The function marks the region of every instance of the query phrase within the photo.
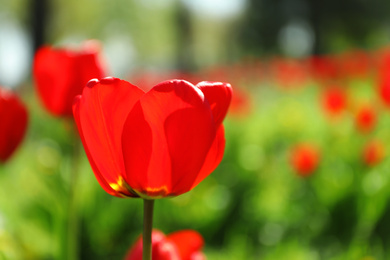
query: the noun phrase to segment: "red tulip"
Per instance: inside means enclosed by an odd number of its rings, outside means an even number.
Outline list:
[[[175,232],[165,236],[162,232],[157,230],[153,230],[152,235],[152,260],[205,260],[206,258],[202,252],[200,251],[204,245],[204,241],[201,235],[197,232],[193,230],[184,230]],[[142,251],[143,247],[142,242],[142,238],[141,236],[128,252],[124,260],[142,260]]]
[[[33,74],[38,94],[46,109],[53,114],[57,116],[71,116],[73,100],[75,96],[81,94],[82,90],[88,81],[93,78],[99,78],[103,77],[103,73],[102,68],[98,61],[98,56],[99,46],[95,43],[88,42],[83,47],[81,51],[75,51],[67,49],[58,49],[48,46],[41,47],[35,55],[33,65]]]
[[[377,141],[372,141],[368,143],[367,143],[363,149],[363,153],[362,155],[364,163],[369,166],[373,166],[383,160],[385,154],[384,150],[385,150],[383,145],[381,142]]]
[[[342,111],[346,108],[347,100],[346,92],[339,87],[331,87],[327,89],[326,89],[324,93],[323,92],[322,101],[323,107],[326,113],[330,116],[336,116],[342,113]]]
[[[304,86],[308,75],[306,69],[303,64],[298,61],[279,58],[276,58],[270,62],[271,70],[276,81],[280,86],[285,87],[295,87]]]
[[[378,69],[378,89],[379,95],[385,105],[389,107],[390,105],[390,51],[388,50],[383,50],[379,55],[378,66],[377,71]]]
[[[200,82],[195,86],[185,80],[172,80],[163,82],[155,86],[146,93],[137,87],[123,80],[112,78],[106,78],[99,80],[95,79],[89,82],[81,95],[76,97],[73,108],[74,115],[85,150],[96,177],[105,191],[112,195],[120,197],[139,197],[150,199],[179,195],[192,189],[215,169],[222,159],[225,145],[224,130],[222,122],[226,114],[231,99],[232,91],[229,83]]]
[[[339,78],[339,70],[337,62],[334,56],[326,55],[322,55],[324,56],[313,56],[308,59],[308,65],[309,69],[312,74],[312,75],[316,80],[325,81],[334,80]]]
[[[235,90],[232,96],[231,104],[229,110],[229,115],[230,115],[236,118],[244,118],[248,116],[252,111],[252,103],[248,93],[247,92],[243,90],[235,89]]]
[[[390,75],[385,75],[379,78],[379,87],[378,92],[379,90],[379,95],[383,102],[387,107],[390,107]]]
[[[291,153],[291,163],[294,169],[297,173],[299,175],[303,177],[309,176],[310,175],[315,171],[318,166],[319,162],[319,153],[317,149],[313,146],[308,144],[301,144],[294,147]]]
[[[4,89],[0,89],[0,131],[0,161],[4,162],[10,157],[22,140],[25,134],[27,126],[28,116],[27,111],[23,103],[19,99],[16,95],[9,91]]]
[[[367,76],[373,64],[373,61],[368,53],[362,50],[354,50],[343,53],[338,56],[339,63],[340,73],[343,77],[350,77],[354,78]]]
[[[359,131],[363,132],[364,133],[370,132],[375,126],[377,119],[376,113],[373,107],[371,106],[364,106],[359,109],[356,116],[356,125]]]

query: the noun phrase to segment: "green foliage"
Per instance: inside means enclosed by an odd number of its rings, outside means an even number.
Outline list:
[[[374,259],[384,259],[390,242],[389,209],[388,204],[390,180],[390,162],[387,158],[371,168],[363,164],[361,158],[361,149],[367,139],[378,138],[388,145],[389,135],[386,130],[390,124],[389,114],[384,110],[380,111],[377,127],[373,133],[361,134],[355,129],[353,113],[347,111],[335,121],[329,121],[322,111],[319,101],[321,90],[313,85],[293,90],[284,90],[271,86],[265,87],[253,86],[252,100],[254,104],[250,113],[239,118],[229,115],[225,123],[227,144],[224,159],[218,168],[203,182],[190,192],[175,198],[157,200],[155,210],[154,227],[168,233],[182,229],[196,229],[202,234],[206,242],[204,250],[209,259],[365,259],[371,255]],[[12,159],[0,168],[0,250],[4,259],[59,259],[64,232],[70,180],[73,145],[71,120],[60,120],[52,117],[42,110],[35,97],[26,94],[30,115],[30,127],[27,137]],[[101,189],[94,177],[84,153],[81,154],[78,185],[76,189],[80,243],[79,250],[81,259],[121,259],[142,231],[142,201],[138,199],[121,199],[110,196]],[[321,147],[321,158],[319,167],[310,177],[303,178],[296,175],[290,164],[289,157],[291,146],[300,141],[311,141]],[[364,93],[376,96],[369,80],[351,87],[350,96],[357,99]]]

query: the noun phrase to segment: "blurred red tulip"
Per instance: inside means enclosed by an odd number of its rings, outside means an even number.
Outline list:
[[[372,131],[376,124],[377,120],[376,112],[375,111],[373,107],[371,106],[365,105],[367,106],[362,106],[357,112],[355,121],[357,127],[360,132],[365,133]]]
[[[243,90],[235,89],[235,90],[232,96],[231,104],[229,110],[229,116],[232,116],[236,118],[244,118],[250,114],[252,110],[252,105],[251,100],[248,94]]]
[[[376,140],[375,140],[366,144],[363,150],[362,158],[364,163],[369,166],[373,166],[380,162],[381,162],[384,157],[385,153],[384,151],[385,151],[384,147],[382,143]]]
[[[80,51],[75,51],[68,49],[56,49],[50,46],[45,46],[40,48],[35,55],[33,65],[33,74],[38,94],[46,109],[53,114],[57,116],[72,116],[72,107],[74,96],[81,94],[83,88],[90,79],[104,77],[102,67],[98,60],[98,54],[100,47],[96,42],[88,41],[84,45]]]
[[[377,63],[378,69],[378,91],[379,96],[383,102],[386,106],[390,107],[390,50],[386,49],[385,50],[381,50],[378,54],[378,59]]]
[[[354,78],[367,76],[373,64],[373,60],[371,58],[368,53],[362,50],[353,50],[343,53],[338,56],[340,71],[341,76],[346,77],[350,77]]]
[[[107,78],[99,80],[91,80],[83,91],[82,95],[76,97],[73,108],[74,115],[85,150],[96,177],[105,191],[114,196],[125,197],[159,198],[169,196],[176,196],[189,191],[211,173],[218,165],[222,159],[225,145],[224,130],[222,123],[230,103],[232,92],[230,84],[213,82],[200,82],[195,86],[185,80],[172,80],[163,82],[155,86],[146,93],[137,87],[123,80],[112,78]]]
[[[319,156],[320,158],[319,152],[315,146],[308,144],[299,144],[292,149],[291,154],[291,162],[292,166],[298,175],[304,177],[311,175],[316,169],[318,167],[319,161]]]
[[[28,114],[26,109],[24,105],[17,96],[13,93],[9,91],[4,89],[0,89],[0,131],[0,161],[4,162],[10,157],[17,147],[21,142],[25,134],[27,126],[28,120]]]
[[[376,58],[373,58],[375,62],[376,68],[378,72],[379,77],[386,77],[390,76],[390,49],[389,47],[385,47],[376,51],[374,57]]]
[[[311,56],[308,60],[308,64],[309,70],[314,78],[314,79],[322,81],[331,81],[339,78],[339,68],[336,59],[334,58],[336,57],[323,55],[324,56]]]
[[[295,60],[291,60],[279,58],[274,58],[276,59],[272,60],[270,65],[273,76],[279,86],[286,87],[298,87],[303,86],[307,78],[307,72],[305,68],[299,61]]]
[[[388,107],[390,107],[390,75],[388,75],[384,74],[384,75],[380,77],[379,82],[379,87],[378,92],[379,90],[379,95],[384,104]],[[389,71],[390,73],[390,69],[389,67]]]
[[[205,255],[200,251],[204,245],[204,241],[201,235],[197,232],[193,230],[184,230],[175,232],[165,236],[162,232],[157,230],[153,230],[152,235],[152,260],[206,260]],[[136,242],[126,255],[125,260],[142,260],[142,251],[143,247],[142,242],[142,235]]]
[[[344,90],[339,87],[335,86],[334,86],[327,88],[324,92],[322,98],[322,104],[325,111],[327,115],[332,116],[337,116],[341,114],[345,109],[347,104],[347,96]]]

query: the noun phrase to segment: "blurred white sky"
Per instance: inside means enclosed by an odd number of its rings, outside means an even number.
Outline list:
[[[185,5],[196,14],[200,16],[207,16],[211,18],[215,18],[220,19],[228,18],[236,16],[242,13],[245,9],[247,2],[246,0],[195,0],[197,1],[191,0],[181,0]]]
[[[29,74],[30,65],[32,57],[32,50],[30,38],[22,28],[15,20],[0,13],[0,85],[9,88],[15,87],[23,82]]]

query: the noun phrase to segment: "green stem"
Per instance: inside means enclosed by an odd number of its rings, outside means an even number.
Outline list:
[[[152,258],[152,236],[153,216],[153,212],[154,200],[152,200],[144,199],[144,215],[143,236],[143,260],[151,260]]]

